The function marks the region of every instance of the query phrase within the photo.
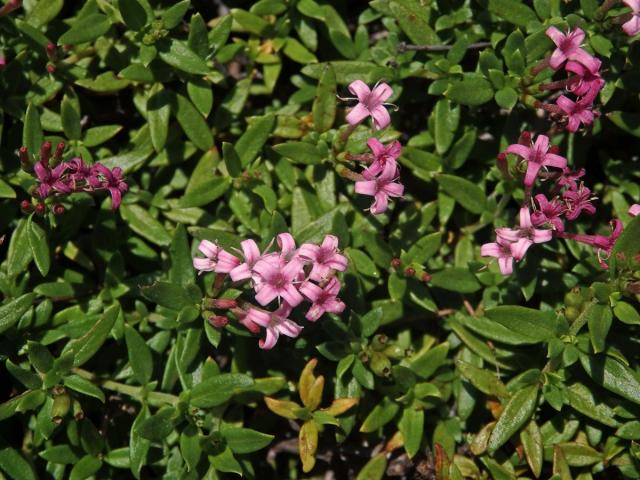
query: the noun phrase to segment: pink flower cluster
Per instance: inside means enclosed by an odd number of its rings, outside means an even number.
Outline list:
[[[570,132],[576,132],[582,125],[586,126],[591,125],[599,113],[593,111],[593,104],[598,94],[606,82],[601,77],[601,61],[591,55],[582,48],[582,44],[585,38],[585,33],[582,29],[578,28],[565,34],[555,27],[549,27],[546,31],[547,36],[555,43],[556,47],[551,56],[543,62],[543,66],[548,66],[557,71],[563,68],[568,78],[555,82],[539,85],[540,90],[565,90],[564,94],[558,96],[554,104],[538,104],[543,108],[557,118],[561,124],[566,125],[566,129]],[[566,95],[573,95],[573,100]]]
[[[524,176],[525,200],[519,212],[519,227],[515,229],[503,228],[496,228],[496,242],[482,245],[481,255],[497,258],[500,270],[503,275],[510,275],[513,271],[513,262],[522,260],[531,245],[548,242],[554,237],[574,240],[597,248],[599,263],[603,268],[607,268],[605,261],[611,253],[617,239],[622,231],[622,223],[616,219],[612,220],[613,230],[610,236],[569,233],[565,231],[565,222],[577,220],[582,214],[593,215],[596,211],[591,190],[579,179],[586,174],[584,168],[574,172],[567,167],[567,160],[556,153],[550,153],[554,147],[550,147],[548,137],[539,134],[534,143],[530,134],[526,131],[520,138],[520,142],[509,146],[497,159],[504,164],[507,152],[519,156],[519,162],[527,161],[526,172]],[[531,197],[536,178],[542,176],[552,184],[549,194],[539,193]],[[552,171],[540,171],[547,166],[555,167],[562,170]],[[530,200],[533,207],[533,213],[529,205]]]
[[[353,156],[349,158],[363,161],[369,164],[359,175],[352,172],[351,178],[355,181],[355,192],[360,194],[374,197],[374,201],[368,210],[374,215],[382,214],[387,210],[390,198],[402,197],[405,188],[399,181],[399,167],[396,161],[401,152],[401,144],[397,140],[386,146],[373,136],[367,142],[372,154]],[[347,121],[353,128],[369,116],[373,119],[374,130],[380,130],[386,128],[390,123],[390,116],[387,110],[385,101],[394,93],[387,83],[380,83],[371,90],[362,80],[356,80],[349,85],[349,90],[355,95],[358,102],[346,117]]]
[[[60,142],[55,153],[51,158],[51,143],[45,142],[40,151],[39,159],[33,166],[33,171],[37,184],[33,195],[42,201],[48,198],[57,198],[79,192],[93,193],[106,191],[110,193],[112,201],[112,209],[116,209],[120,206],[122,195],[128,191],[128,185],[124,179],[122,171],[119,167],[110,169],[99,163],[88,165],[80,158],[74,158],[69,161],[61,161],[64,145]],[[30,164],[29,157],[26,147],[22,147],[20,151],[21,162],[24,168],[29,169]],[[56,165],[52,165],[51,159]]]
[[[275,239],[280,251],[266,251],[261,253],[255,241],[245,240],[241,242],[241,250],[234,254],[228,252],[215,243],[205,240],[200,242],[199,251],[205,256],[193,258],[193,266],[200,272],[217,272],[223,282],[227,275],[234,284],[246,282],[251,286],[255,300],[260,306],[248,302],[219,299],[213,302],[214,307],[230,309],[242,325],[254,333],[259,333],[261,327],[265,329],[265,339],[259,340],[259,346],[264,349],[272,349],[281,334],[295,339],[304,328],[288,318],[294,309],[305,301],[311,304],[304,315],[307,320],[315,322],[325,313],[341,313],[346,306],[337,296],[342,286],[335,273],[346,270],[348,260],[338,251],[338,239],[332,235],[327,235],[321,244],[306,243],[297,248],[293,237],[287,233],[281,233]],[[215,318],[218,326],[226,324],[225,316]],[[266,308],[277,300],[277,306],[273,312]]]

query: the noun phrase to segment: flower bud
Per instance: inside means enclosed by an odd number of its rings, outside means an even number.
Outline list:
[[[370,363],[370,367],[374,374],[381,376],[388,377],[391,373],[391,363],[388,357],[382,353],[378,352],[372,352]]]
[[[393,258],[390,264],[392,268],[396,269],[400,267],[401,265],[401,260],[398,258]]]
[[[571,306],[565,308],[565,316],[568,322],[572,323],[577,319],[580,314],[580,310],[578,308]]]
[[[32,203],[27,200],[22,200],[20,203],[20,207],[23,212],[26,213],[30,213],[32,210]]]
[[[388,342],[388,338],[386,335],[382,334],[378,334],[373,337],[371,344],[371,347],[376,351],[381,351],[384,349]]]
[[[426,283],[430,282],[432,278],[431,274],[427,272],[423,272],[421,275],[421,282],[422,280],[425,284]]]
[[[69,411],[71,406],[71,399],[66,392],[61,394],[54,397],[52,409],[52,421],[57,424],[60,424]]]
[[[219,329],[225,327],[229,322],[229,321],[228,317],[219,315],[213,315],[215,316],[210,316],[208,319],[209,323],[215,328]]]
[[[74,399],[73,402],[72,411],[74,418],[76,421],[80,421],[84,419],[84,412],[81,405],[78,401]]]
[[[40,157],[40,161],[41,161],[43,165],[48,166],[51,153],[52,146],[51,142],[46,141],[42,144],[39,155]]]
[[[54,158],[59,161],[60,159],[61,161],[62,157],[64,150],[65,146],[64,142],[59,142],[56,148],[56,150],[54,154]]]
[[[50,63],[48,63],[46,67],[47,72],[50,74],[54,74],[56,71],[56,67],[54,64]]]
[[[416,273],[416,271],[413,267],[409,267],[404,270],[404,275],[407,277],[414,277]]]
[[[208,299],[208,308],[226,309],[230,309],[235,308],[238,306],[236,299],[228,299],[221,298],[217,299]]]
[[[571,291],[566,294],[564,298],[564,302],[567,307],[574,307],[578,308],[582,306],[584,302],[583,296],[579,293],[574,291]]]
[[[47,55],[50,60],[53,60],[55,57],[57,52],[57,48],[55,44],[49,42],[46,47],[46,49]]]
[[[40,216],[43,216],[45,212],[45,205],[42,203],[38,203],[35,207],[35,213]]]
[[[28,170],[30,167],[30,161],[27,147],[26,146],[22,146],[19,150],[19,155],[21,166],[23,169]]]
[[[548,150],[549,153],[554,154],[558,154],[560,153],[560,149],[559,146],[555,145],[551,145]]]
[[[57,204],[52,207],[52,213],[53,211],[54,215],[59,215],[57,216],[64,214],[65,210],[66,210],[64,206],[61,204]]]

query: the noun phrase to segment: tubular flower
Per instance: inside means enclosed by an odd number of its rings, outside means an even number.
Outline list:
[[[511,144],[504,152],[515,154],[527,161],[527,169],[525,174],[524,183],[525,187],[529,189],[532,187],[541,168],[548,166],[559,168],[565,168],[567,164],[567,160],[559,155],[553,153],[549,153],[549,138],[544,135],[538,135],[535,143],[530,146],[518,144]]]
[[[369,175],[366,170],[362,173],[365,180],[356,182],[355,187],[356,193],[373,196],[374,201],[369,210],[375,215],[381,214],[387,210],[388,206],[389,197],[401,197],[404,191],[404,187],[401,183],[397,182],[397,166],[389,162],[387,162],[382,173],[377,177]]]
[[[487,243],[481,246],[481,250],[480,252],[482,256],[488,256],[497,258],[499,267],[502,274],[507,276],[513,273],[513,260],[520,261],[524,256],[531,243],[528,239],[522,238],[515,242],[511,242],[505,239],[498,237],[495,243]]]
[[[332,270],[339,271],[345,271],[348,263],[346,258],[337,251],[338,239],[333,235],[326,235],[321,245],[317,245],[308,243],[302,245],[298,252],[300,256],[312,262],[312,268],[308,278],[315,280],[320,281],[328,277]]]
[[[562,95],[556,100],[556,103],[559,108],[567,117],[567,130],[570,132],[576,132],[580,126],[580,124],[587,126],[593,123],[594,119],[600,114],[592,111],[593,101],[598,92],[594,92],[592,88],[586,96],[574,102],[566,96]]]
[[[370,115],[373,121],[374,129],[381,130],[387,127],[390,123],[390,116],[384,102],[393,95],[393,91],[389,85],[385,83],[380,83],[371,90],[362,80],[356,80],[348,86],[351,93],[357,96],[358,104],[352,109],[346,117],[347,122],[351,125],[357,125]]]
[[[534,198],[539,208],[531,214],[531,221],[534,226],[538,227],[546,225],[550,225],[555,231],[562,232],[564,231],[564,223],[560,217],[564,214],[566,207],[559,201],[558,197],[553,197],[551,201],[548,200],[544,194],[537,194]]]
[[[392,163],[397,166],[396,161],[401,152],[401,145],[399,141],[395,141],[385,147],[380,141],[375,138],[371,138],[366,142],[372,152],[374,157],[372,162],[366,169],[368,175],[376,176],[382,173],[387,163]]]
[[[632,11],[632,17],[628,21],[623,24],[623,30],[626,34],[630,36],[634,36],[640,32],[640,0],[623,0],[623,3],[627,5]]]
[[[207,272],[228,273],[239,264],[239,260],[234,256],[223,249],[213,242],[206,240],[202,240],[198,247],[199,250],[206,258],[199,258],[197,257],[193,259],[193,266],[200,273]]]
[[[595,207],[591,204],[592,198],[590,189],[581,184],[577,190],[570,190],[563,193],[563,198],[566,204],[567,208],[565,215],[568,220],[575,220],[583,211],[589,215],[593,215],[596,211]]]
[[[596,71],[591,71],[579,62],[572,61],[568,61],[564,69],[575,74],[568,86],[568,90],[574,94],[581,97],[587,95],[592,91],[599,92],[603,87],[605,82],[600,75],[600,71],[601,61],[594,58],[598,68]]]
[[[313,302],[305,317],[307,320],[315,322],[319,318],[326,312],[333,313],[341,313],[345,308],[345,304],[336,297],[342,287],[337,278],[333,277],[324,288],[309,282],[305,282],[299,289],[311,302]]]
[[[252,309],[252,321],[256,324],[265,328],[265,339],[259,339],[259,347],[263,349],[270,349],[275,346],[281,334],[292,338],[296,338],[304,328],[287,318],[291,313],[292,307],[285,302],[280,305],[280,306],[275,312],[271,313],[260,311],[256,309]]]
[[[565,34],[555,27],[549,27],[546,31],[546,35],[555,43],[556,47],[549,60],[549,64],[554,70],[558,70],[566,61],[572,60],[582,64],[592,72],[596,72],[599,66],[591,55],[581,48],[581,46],[585,38],[585,33],[582,29],[578,28]]]
[[[529,245],[524,250],[524,254],[529,246],[534,243],[544,243],[550,241],[552,238],[552,230],[548,229],[539,229],[535,228],[532,222],[530,213],[527,207],[520,208],[519,218],[520,228],[517,229],[501,228],[496,229],[497,238],[512,242],[516,242],[521,239],[525,239],[529,241]]]

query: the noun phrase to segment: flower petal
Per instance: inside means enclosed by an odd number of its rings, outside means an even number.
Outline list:
[[[359,102],[365,102],[368,98],[370,96],[371,92],[370,88],[361,80],[354,80],[348,87],[349,91],[357,97]]]
[[[345,117],[347,122],[351,125],[356,125],[362,122],[370,113],[368,109],[361,103],[358,103]]]

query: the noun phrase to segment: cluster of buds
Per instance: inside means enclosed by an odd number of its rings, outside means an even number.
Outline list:
[[[355,191],[360,194],[374,197],[374,201],[369,210],[374,216],[386,212],[391,197],[402,197],[405,188],[399,181],[399,170],[397,159],[401,152],[401,146],[399,142],[395,141],[385,146],[377,139],[372,137],[366,142],[373,154],[357,155],[347,155],[348,159],[361,161],[368,164],[361,173],[356,173],[346,169],[341,172],[345,176],[355,181]],[[382,130],[390,125],[390,116],[385,102],[394,92],[387,83],[379,83],[371,90],[362,80],[356,80],[350,84],[348,88],[355,97],[345,99],[358,101],[345,118],[352,129],[369,117],[372,118],[374,130]]]
[[[19,152],[22,169],[33,175],[36,181],[36,186],[33,191],[33,196],[38,202],[35,208],[37,213],[39,208],[44,211],[44,202],[51,198],[54,204],[54,213],[61,213],[57,203],[60,198],[79,192],[94,193],[108,191],[112,200],[112,209],[117,209],[121,202],[122,195],[128,191],[128,185],[124,179],[122,171],[119,167],[110,169],[99,163],[88,165],[80,158],[74,158],[68,161],[61,161],[65,146],[64,143],[59,143],[52,155],[52,146],[50,142],[45,142],[40,149],[38,160],[32,165],[28,150],[23,145]]]
[[[527,164],[524,177],[525,199],[519,213],[519,227],[515,229],[507,228],[496,228],[496,242],[484,244],[481,248],[481,255],[497,258],[502,275],[510,275],[513,271],[513,262],[522,260],[529,248],[535,243],[545,243],[555,237],[573,240],[589,245],[597,249],[599,262],[602,268],[607,268],[606,260],[610,255],[617,239],[622,231],[622,223],[616,219],[612,220],[613,231],[610,236],[570,233],[565,230],[565,221],[574,221],[584,214],[592,215],[596,212],[591,191],[579,180],[585,173],[584,169],[573,171],[567,168],[567,160],[556,153],[558,149],[549,145],[549,138],[540,134],[534,143],[530,133],[526,132],[520,136],[519,143],[511,145],[497,157],[502,172],[506,169],[506,154],[514,154],[518,156],[518,166],[526,160]],[[552,185],[548,196],[542,193],[531,196],[536,179],[542,176]],[[558,171],[546,171],[546,167],[556,167]]]
[[[562,90],[564,94],[557,96],[554,103],[546,103],[536,102],[536,106],[542,108],[546,111],[570,132],[575,132],[579,129],[580,125],[589,126],[600,113],[593,111],[593,104],[598,94],[606,82],[601,77],[601,61],[588,53],[581,47],[585,37],[585,32],[579,28],[569,32],[563,33],[555,27],[549,27],[546,31],[547,36],[555,43],[556,47],[552,54],[532,70],[533,74],[548,66],[555,71],[561,70],[568,76],[561,80],[539,85],[540,91]],[[572,95],[573,99],[566,95]]]
[[[249,286],[253,297],[259,306],[243,300],[215,299],[209,302],[211,307],[230,310],[243,326],[253,333],[259,334],[261,327],[265,329],[265,338],[259,341],[259,346],[264,349],[272,349],[281,334],[293,338],[300,334],[303,327],[288,318],[294,309],[305,302],[310,304],[304,317],[313,323],[326,313],[341,313],[346,306],[337,296],[342,286],[336,275],[337,271],[346,271],[347,259],[338,251],[338,238],[328,234],[320,245],[309,243],[296,247],[294,238],[288,232],[279,235],[262,254],[254,240],[241,241],[241,249],[234,254],[228,252],[215,243],[205,240],[200,242],[199,251],[205,256],[193,258],[193,266],[200,272],[214,272],[218,274],[216,289],[221,288],[227,278],[236,286],[243,283]],[[226,316],[219,315],[212,318],[212,325],[220,327],[229,322]],[[269,251],[275,242],[279,251]]]

